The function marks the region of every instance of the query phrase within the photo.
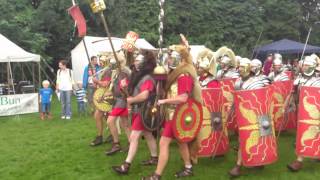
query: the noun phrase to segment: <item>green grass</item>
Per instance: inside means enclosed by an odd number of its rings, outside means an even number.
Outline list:
[[[104,155],[105,149],[110,147],[110,144],[105,144],[99,147],[89,147],[89,143],[95,136],[95,124],[93,118],[89,117],[79,117],[75,112],[71,121],[61,120],[59,113],[60,105],[55,101],[52,111],[55,119],[48,121],[40,121],[38,114],[32,114],[0,118],[0,180],[21,179],[26,180],[33,179],[53,179],[80,180],[125,179],[136,180],[145,175],[148,175],[154,171],[155,167],[144,167],[139,165],[140,161],[144,160],[149,156],[145,141],[141,141],[137,155],[131,167],[129,176],[117,176],[111,169],[111,165],[116,165],[124,161],[126,154],[120,153],[110,157]],[[277,163],[266,167],[264,170],[248,169],[243,168],[244,175],[238,179],[288,179],[292,180],[299,179],[320,179],[320,163],[307,160],[302,171],[297,173],[288,172],[285,165],[295,159],[293,143],[295,137],[294,133],[285,133],[281,135],[279,150],[279,159]],[[229,179],[227,172],[234,165],[236,153],[231,149],[227,156],[223,158],[217,158],[213,160],[206,158],[200,159],[199,165],[196,165],[194,169],[195,176],[191,178],[184,178],[189,180],[220,179]],[[173,174],[182,168],[182,163],[175,142],[172,145],[169,163],[166,169],[162,179],[174,179]],[[237,144],[235,137],[232,137],[232,145]],[[123,134],[121,138],[124,145],[125,139]],[[73,103],[73,110],[76,110],[76,105]]]

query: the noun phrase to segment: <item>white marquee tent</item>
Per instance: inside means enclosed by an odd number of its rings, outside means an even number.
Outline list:
[[[13,94],[4,95],[0,95],[1,102],[0,105],[0,116],[5,116],[19,114],[38,112],[38,93],[22,94],[16,94],[14,86],[13,78],[13,74],[11,66],[12,63],[38,63],[38,82],[40,85],[40,55],[30,53],[26,51],[11,41],[1,34],[0,35],[0,67],[2,68],[6,67],[7,77],[7,82],[2,82],[1,86],[7,87],[12,90]],[[33,73],[33,82],[35,86],[35,72],[31,72]]]
[[[40,62],[40,55],[30,53],[26,51],[11,41],[1,34],[0,35],[0,63],[5,62]]]
[[[102,52],[112,52],[112,50],[111,46],[107,37],[101,37],[85,36],[81,42],[71,51],[72,65],[73,73],[75,82],[76,81],[82,81],[83,73],[85,67],[88,63],[88,57],[95,56],[96,56]],[[157,50],[157,49],[144,39],[138,39],[135,44],[138,48],[150,50]],[[124,39],[120,38],[112,37],[112,42],[114,47],[116,51],[120,50],[123,43],[124,43]]]

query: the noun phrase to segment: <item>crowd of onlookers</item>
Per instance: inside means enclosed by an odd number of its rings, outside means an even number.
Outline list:
[[[71,69],[67,68],[67,61],[63,60],[59,61],[59,68],[57,72],[57,78],[56,82],[55,91],[59,101],[61,102],[61,119],[65,119],[70,120],[72,116],[71,103],[71,97],[73,93],[76,97],[78,110],[79,115],[85,115],[87,111],[87,102],[92,103],[92,98],[94,90],[92,79],[88,78],[93,75],[94,75],[96,71],[101,70],[97,63],[97,59],[95,56],[91,58],[91,64],[97,69],[93,70],[88,65],[85,69],[83,81],[74,82],[73,73]],[[50,119],[52,118],[50,111],[52,97],[54,92],[50,87],[50,83],[47,79],[42,82],[42,87],[39,92],[40,98],[40,108],[41,106],[40,114],[40,118],[43,120],[47,118]],[[86,95],[88,91],[88,96]]]

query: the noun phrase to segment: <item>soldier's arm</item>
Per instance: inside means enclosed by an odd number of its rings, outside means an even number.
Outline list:
[[[182,93],[184,94],[181,94],[173,98],[159,100],[158,103],[159,105],[164,104],[178,104],[183,103],[187,101],[189,96],[188,95],[187,93]]]
[[[142,102],[146,100],[147,100],[147,99],[149,96],[149,92],[150,91],[146,90],[144,91],[143,91],[136,96],[132,97],[128,97],[127,99],[127,103],[130,104]]]

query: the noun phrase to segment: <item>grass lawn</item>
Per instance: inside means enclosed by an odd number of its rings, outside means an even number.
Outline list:
[[[75,113],[70,121],[60,120],[60,104],[54,99],[52,111],[55,119],[49,121],[41,121],[38,114],[34,114],[6,117],[0,117],[0,180],[21,179],[26,180],[33,179],[48,179],[85,180],[89,179],[96,180],[128,179],[133,180],[140,179],[141,176],[150,174],[156,167],[144,167],[139,165],[140,161],[145,160],[149,155],[145,141],[141,141],[137,155],[131,167],[129,176],[119,176],[111,170],[111,165],[116,165],[124,161],[126,153],[119,153],[110,157],[104,155],[104,150],[112,145],[107,144],[97,147],[90,147],[89,143],[95,136],[95,124],[92,117],[80,117]],[[268,166],[263,170],[249,169],[243,169],[244,175],[237,179],[288,179],[293,180],[320,179],[320,162],[315,162],[308,160],[304,163],[304,168],[301,172],[295,173],[288,172],[286,168],[287,163],[295,159],[294,149],[293,144],[295,137],[294,133],[283,133],[280,138],[279,153],[279,158],[278,162],[272,165]],[[229,179],[227,173],[229,169],[233,167],[236,157],[236,153],[231,149],[227,156],[213,160],[206,158],[200,159],[199,164],[194,167],[195,176],[187,179],[197,179],[201,180],[210,179]],[[169,162],[162,179],[166,180],[175,179],[173,175],[176,171],[181,169],[182,165],[176,144],[173,142]],[[231,137],[233,146],[237,143],[235,137]],[[76,105],[73,103],[73,110],[76,111]],[[121,141],[125,144],[124,134]]]

